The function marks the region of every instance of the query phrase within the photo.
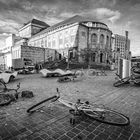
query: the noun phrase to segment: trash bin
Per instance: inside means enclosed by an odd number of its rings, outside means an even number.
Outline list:
[[[126,60],[126,59],[121,58],[119,59],[118,68],[118,73],[121,78],[129,77],[131,74],[131,61],[130,60]]]

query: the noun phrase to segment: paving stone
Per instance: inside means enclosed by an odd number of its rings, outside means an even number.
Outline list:
[[[95,129],[92,133],[94,133],[96,135],[100,134],[102,132],[100,131]]]
[[[128,140],[129,138],[123,135],[120,135],[117,140]]]
[[[35,140],[44,140],[40,137],[36,137],[36,138],[33,139]]]
[[[77,135],[73,132],[70,131],[66,133],[67,136],[71,138],[75,137]]]
[[[89,132],[91,132],[95,130],[97,128],[94,126],[88,126],[85,130]]]
[[[95,135],[92,133],[90,133],[87,137],[87,139],[92,140],[94,139],[96,135]]]
[[[43,134],[39,136],[44,139],[46,138],[46,139],[50,137],[46,134]]]
[[[102,139],[106,140],[106,139],[110,136],[104,133],[100,133],[98,136]]]
[[[116,140],[117,139],[119,135],[115,133],[112,133],[112,135],[111,133],[109,137],[112,139]]]
[[[64,135],[63,135],[58,139],[61,140],[70,140],[70,138],[68,136]]]
[[[80,133],[82,131],[78,130],[80,129],[74,128],[70,131],[76,134]]]
[[[26,128],[22,128],[18,130],[20,131],[19,132],[23,133],[24,132],[28,130]]]
[[[50,136],[53,136],[51,135],[55,134],[55,132],[51,130],[47,130],[49,131],[46,131],[46,134]]]
[[[80,124],[75,127],[80,130],[84,130],[86,128]]]
[[[130,137],[132,133],[129,131],[124,130],[120,133],[123,135],[127,137]]]
[[[140,134],[134,133],[133,132],[132,138],[136,139],[140,139]]]
[[[89,136],[90,132],[85,130],[83,130],[82,133],[87,136],[88,134]]]
[[[12,135],[8,132],[6,128],[2,127],[0,129],[0,137],[2,138],[11,137]]]
[[[53,139],[58,139],[61,135],[58,133],[56,133],[51,136]]]

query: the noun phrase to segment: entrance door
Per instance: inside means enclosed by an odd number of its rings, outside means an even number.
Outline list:
[[[103,53],[101,53],[100,56],[100,63],[104,62],[103,61]]]

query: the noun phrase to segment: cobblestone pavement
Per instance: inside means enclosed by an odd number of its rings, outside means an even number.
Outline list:
[[[57,78],[43,78],[41,74],[23,75],[19,75],[13,82],[9,83],[8,87],[16,87],[17,83],[21,83],[20,91],[26,90],[30,90],[34,92],[34,97],[29,99],[20,97],[16,102],[12,102],[9,106],[0,107],[0,140],[57,140],[55,139],[62,140],[119,140],[140,140],[140,87],[133,85],[127,85],[117,88],[112,86],[115,80],[115,76],[112,72],[108,72],[108,76],[94,76],[89,78],[85,77],[81,80],[78,80],[74,82],[60,83],[57,82]],[[55,95],[57,86],[62,93],[62,98],[73,102],[80,98],[84,101],[89,101],[95,103],[103,104],[122,113],[130,118],[130,125],[125,127],[115,126],[110,125],[98,122],[94,120],[87,118],[82,119],[74,125],[71,125],[69,122],[71,116],[69,113],[69,109],[63,105],[59,103],[54,104],[52,110],[46,107],[42,108],[42,110],[29,115],[26,111],[29,107],[38,102],[42,100],[51,96]]]

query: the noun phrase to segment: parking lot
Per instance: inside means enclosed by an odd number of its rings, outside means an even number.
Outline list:
[[[21,85],[20,91],[27,90],[31,90],[34,94],[34,98],[21,98],[20,96],[17,102],[12,102],[10,105],[0,108],[0,140],[21,140],[19,139],[27,140],[25,139],[34,140],[53,140],[57,139],[62,140],[71,140],[69,139],[78,140],[116,140],[140,140],[140,87],[133,85],[126,85],[119,87],[113,87],[113,83],[115,82],[115,75],[113,71],[108,71],[106,76],[98,76],[84,77],[83,79],[75,80],[74,82],[58,83],[56,78],[43,78],[40,73],[38,74],[19,75],[15,80],[8,84],[8,87],[15,87],[20,81]],[[110,108],[111,108],[124,114],[130,118],[130,125],[128,126],[122,127],[105,124],[86,118],[82,120],[74,125],[70,125],[69,120],[70,116],[68,107],[63,106],[59,103],[56,103],[53,107],[53,112],[46,108],[41,112],[36,112],[32,114],[28,114],[26,111],[29,107],[38,102],[44,99],[56,94],[56,88],[58,88],[62,94],[62,98],[68,100],[75,103],[78,98],[82,99],[80,100],[92,102],[98,104],[103,104]]]

